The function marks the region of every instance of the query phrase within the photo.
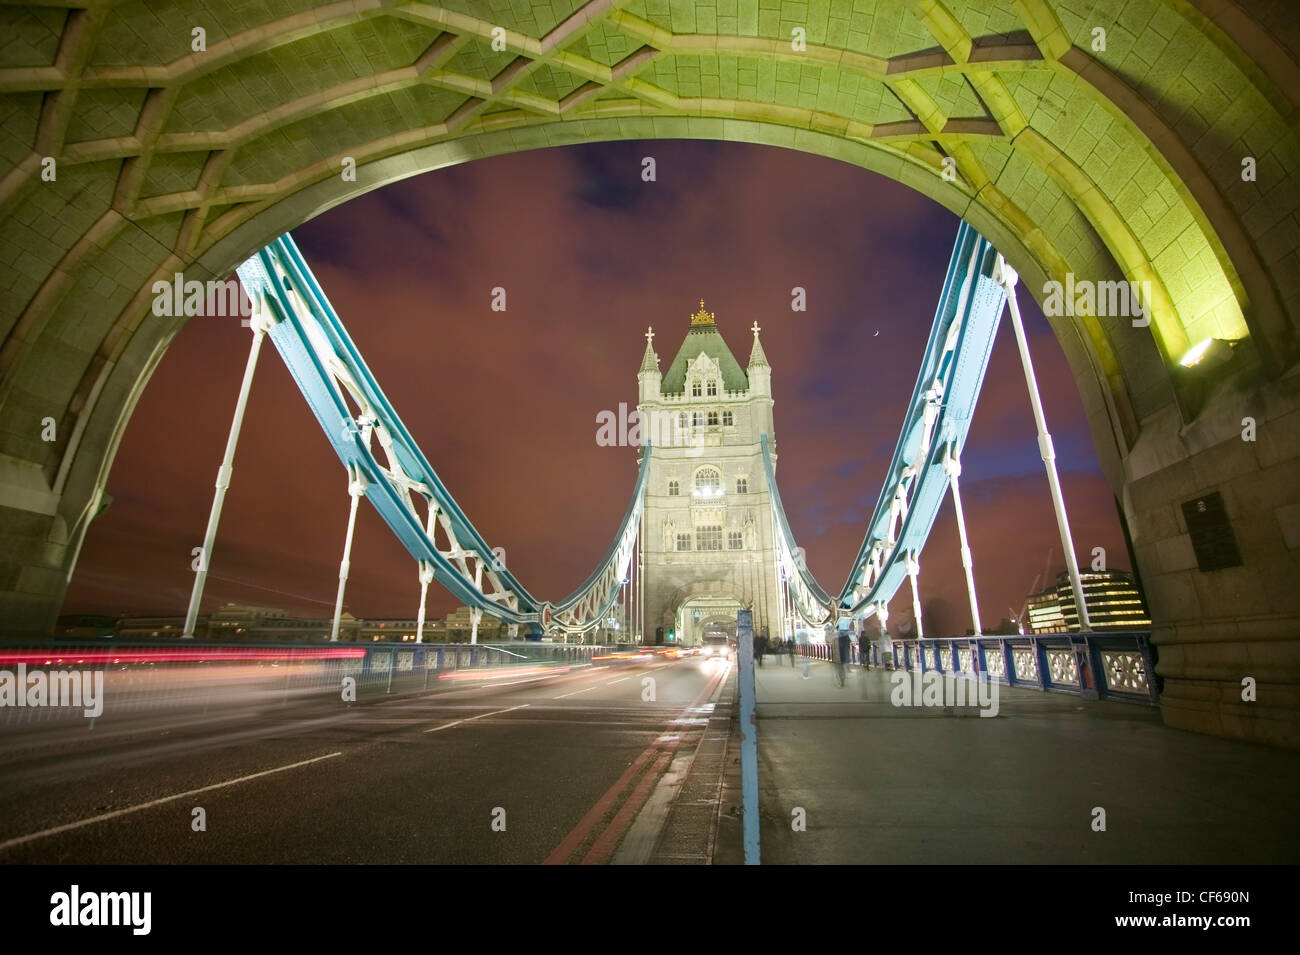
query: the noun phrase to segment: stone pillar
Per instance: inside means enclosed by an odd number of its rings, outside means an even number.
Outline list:
[[[1224,381],[1208,406],[1185,428],[1172,407],[1144,421],[1141,436],[1124,462],[1128,477],[1123,492],[1123,504],[1152,620],[1158,674],[1163,678],[1162,715],[1168,726],[1300,749],[1300,373],[1292,373],[1249,392]],[[1203,570],[1204,550],[1199,560],[1185,508],[1191,508],[1194,522],[1213,515],[1215,493],[1220,496],[1232,537],[1219,540],[1218,562],[1231,562],[1231,544],[1235,542],[1240,564]],[[1243,699],[1243,681],[1254,680],[1254,701]],[[1246,418],[1254,419],[1254,441],[1251,436]]]
[[[40,465],[0,455],[0,515],[3,532],[0,536],[0,619],[5,637],[47,638],[51,635],[67,586],[66,566],[71,564],[66,521],[60,512],[60,499],[51,491]]]

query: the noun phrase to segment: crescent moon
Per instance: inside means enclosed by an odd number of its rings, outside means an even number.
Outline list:
[[[873,335],[873,337],[878,337],[879,333],[878,329]]]

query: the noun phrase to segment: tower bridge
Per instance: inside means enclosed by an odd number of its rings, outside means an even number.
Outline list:
[[[1160,698],[1146,633],[1093,633],[1017,299],[1015,269],[967,223],[961,223],[900,434],[862,543],[839,592],[827,590],[809,573],[786,520],[776,479],[772,373],[755,320],[749,360],[743,370],[701,301],[665,374],[649,331],[638,377],[638,413],[677,415],[677,441],[643,446],[628,508],[602,561],[577,590],[559,601],[537,597],[505,567],[442,482],[382,390],[290,236],[282,236],[238,267],[239,278],[254,304],[249,359],[217,485],[185,635],[189,637],[213,550],[249,387],[264,339],[272,340],[345,471],[349,512],[331,640],[337,640],[357,511],[363,500],[372,505],[415,562],[420,604],[415,646],[295,648],[179,645],[73,650],[81,663],[150,668],[146,688],[198,663],[205,677],[271,660],[289,672],[271,677],[279,692],[332,697],[340,675],[344,703],[408,693],[414,706],[446,710],[454,717],[422,730],[429,735],[496,718],[534,708],[541,725],[584,723],[585,739],[625,720],[586,722],[628,708],[606,666],[651,664],[640,682],[641,704],[657,703],[660,682],[683,702],[638,758],[617,762],[622,774],[544,861],[607,861],[617,844],[621,861],[728,858],[738,847],[719,848],[722,817],[743,817],[743,859],[759,862],[760,805],[752,637],[798,638],[803,667],[768,668],[761,687],[767,706],[767,784],[825,811],[841,837],[810,861],[857,861],[880,854],[879,830],[827,797],[872,785],[852,778],[863,748],[904,744],[909,754],[924,752],[923,731],[905,721],[912,707],[945,707],[1013,721],[1045,754],[1079,731],[1080,707],[1047,721],[1022,695],[1056,691],[1134,711]],[[1068,567],[1066,584],[1076,597],[1075,630],[1042,638],[982,634],[973,560],[960,503],[960,462],[993,342],[1004,311],[1013,325]],[[950,493],[957,519],[973,624],[969,636],[923,638],[917,579],[938,508]],[[484,615],[551,634],[555,643],[458,647],[423,644],[425,599],[434,582],[467,604],[474,635]],[[733,721],[724,690],[734,671],[730,659],[703,658],[698,666],[617,648],[582,645],[616,612],[640,640],[691,646],[718,632],[738,641],[739,711]],[[740,748],[742,786],[729,799],[720,780],[699,779],[692,786],[713,798],[680,804],[676,794],[696,762],[664,772],[684,739],[701,746],[707,734]],[[987,780],[998,731],[976,734],[947,768],[986,786],[1043,788],[1040,759]],[[794,759],[782,746],[779,714],[824,713],[839,713],[812,747],[801,741]],[[916,638],[889,640],[888,607],[905,580],[910,583]],[[1123,807],[1134,780],[1110,763],[1085,771]],[[99,816],[0,841],[0,856],[98,822]],[[872,644],[830,639],[832,631],[864,627],[870,619],[883,639]],[[1096,733],[1136,732],[1142,716],[1107,714]],[[715,819],[684,835],[672,818],[702,805]],[[0,662],[48,663],[49,650],[0,651]],[[1179,831],[1199,832],[1204,814],[1192,809],[1175,821]],[[457,702],[465,692],[512,703],[492,709]],[[580,694],[582,718],[550,720],[544,709],[568,709]],[[879,724],[886,701],[896,722],[863,737],[862,719]],[[1233,754],[1217,753],[1197,771],[1216,773]],[[906,861],[926,857],[924,841],[907,840]],[[862,701],[843,694],[850,661]],[[1204,839],[1193,843],[1196,858],[1220,858]],[[776,861],[802,861],[777,839]],[[836,681],[805,684],[813,665]],[[1260,794],[1247,787],[1236,797],[1243,806],[1257,803]],[[292,772],[341,751],[270,770]],[[429,682],[435,677],[463,690],[440,694]],[[945,833],[951,826],[955,805],[940,814]],[[1161,852],[1187,852],[1178,838]],[[1069,843],[1068,824],[1052,842]],[[638,832],[657,831],[652,848]],[[554,696],[558,681],[578,684]],[[574,740],[552,739],[558,753]],[[533,783],[526,772],[510,789]],[[203,702],[196,687],[185,698]]]
[[[225,280],[235,269],[256,305],[247,370],[194,579],[193,618],[210,559],[220,562],[219,516],[253,370],[265,339],[281,354],[343,469],[332,477],[348,516],[334,620],[339,620],[358,508],[373,506],[410,556],[413,609],[436,584],[481,616],[575,640],[621,607],[646,643],[668,630],[691,637],[741,608],[770,633],[869,624],[888,632],[890,601],[913,599],[937,509],[949,499],[957,516],[972,635],[895,641],[897,667],[994,676],[1011,691],[1069,689],[1086,711],[1053,711],[1050,730],[1000,765],[1054,806],[1076,797],[1019,764],[1046,765],[1078,737],[1098,742],[1059,770],[1081,792],[1139,749],[1163,767],[1202,765],[1238,787],[1189,822],[1131,759],[1114,803],[1157,807],[1129,832],[1202,832],[1262,819],[1248,844],[1287,862],[1294,838],[1294,763],[1235,741],[1300,746],[1300,282],[1300,26],[1291,5],[1241,0],[867,0],[649,3],[644,0],[251,4],[226,0],[86,2],[45,1],[0,7],[0,240],[0,616],[8,637],[33,642],[6,662],[42,658],[132,410],[186,315],[153,313],[157,285]],[[811,576],[780,504],[772,374],[756,321],[699,306],[687,325],[658,332],[679,348],[664,370],[650,335],[638,374],[638,408],[667,418],[685,440],[647,444],[606,555],[570,595],[534,595],[493,552],[390,403],[289,236],[292,229],[337,204],[400,179],[489,156],[569,144],[675,138],[738,141],[814,153],[892,178],[936,201],[963,221],[892,458],[844,581]],[[961,456],[997,325],[1012,322],[1079,619],[1076,631],[1028,641],[985,636],[976,595],[983,564],[962,520]],[[1014,291],[1020,285],[1044,304],[1082,399],[1100,463],[1118,503],[1151,614],[1151,636],[1122,646],[1089,629],[1086,599]],[[320,657],[372,688],[452,671],[477,677],[482,655],[333,647]],[[100,825],[92,803],[67,810],[72,823],[28,820],[6,803],[0,855],[58,843],[71,855],[82,826]],[[915,725],[893,730],[925,771],[924,756],[966,738],[985,762],[1022,743],[1038,716],[982,737],[930,737]],[[1163,735],[1131,716],[1132,737],[1114,738],[1088,708],[1090,692],[1158,703]],[[566,703],[531,697],[418,730],[440,740]],[[579,812],[549,861],[607,860],[617,842]],[[870,778],[781,777],[785,790],[813,798],[885,784]],[[597,819],[651,785],[615,773],[627,789],[581,793]],[[695,685],[652,735],[694,719],[720,681]],[[339,752],[312,752],[269,773],[305,771]],[[880,803],[900,805],[932,782],[918,775]],[[662,769],[671,755],[646,749],[624,764]],[[1212,843],[1179,836],[1164,847],[1170,859]],[[171,766],[177,794],[190,792],[194,766]],[[738,346],[747,326],[754,338],[743,368],[720,331]],[[851,739],[834,763],[852,767],[862,739]],[[1107,859],[1152,858],[1111,841]],[[986,782],[989,803],[1015,786],[1001,777]],[[580,661],[579,648],[560,644],[551,663]],[[512,754],[540,779],[534,746]],[[261,768],[212,786],[271,778]],[[153,813],[165,799],[111,812]],[[1064,828],[1052,848],[1080,846]],[[352,793],[371,782],[357,769]]]
[[[581,639],[601,629],[615,610],[639,641],[700,641],[700,616],[747,612],[758,634],[784,643],[802,627],[834,629],[874,616],[885,634],[889,605],[905,575],[910,581],[917,636],[922,635],[918,563],[946,491],[951,491],[959,532],[974,637],[983,635],[959,489],[960,459],[1004,306],[1012,316],[1081,630],[1091,629],[1054,457],[1014,291],[1017,275],[985,238],[961,223],[903,427],[860,549],[837,597],[812,578],[786,519],[777,484],[771,369],[754,320],[749,360],[742,370],[702,299],[667,373],[662,373],[651,327],[638,374],[638,419],[670,423],[674,440],[658,447],[646,435],[630,503],[605,558],[575,593],[557,602],[532,595],[498,557],[448,491],[390,403],[290,236],[281,237],[239,267],[238,274],[255,308],[252,343],[196,571],[184,636],[193,637],[250,388],[263,340],[269,334],[346,471],[350,504],[331,638],[338,638],[359,501],[368,499],[417,563],[420,591],[416,641],[422,641],[428,586],[436,581],[470,608],[473,642],[484,612],[505,622]],[[1138,680],[1153,687],[1149,658]]]

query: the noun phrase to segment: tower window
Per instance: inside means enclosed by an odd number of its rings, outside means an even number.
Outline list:
[[[722,422],[724,426],[730,427],[734,425],[734,415],[732,411],[724,411],[722,414]]]
[[[713,468],[703,468],[695,475],[695,496],[706,498],[717,497],[721,496],[721,482],[719,472]]]
[[[679,496],[680,490],[680,486],[678,480],[670,480],[668,483],[668,496]]]
[[[722,551],[722,528],[718,526],[702,526],[697,529],[697,550],[702,551]]]
[[[704,418],[702,412],[692,412],[692,425],[695,427],[699,427],[703,424]]]
[[[687,413],[683,412],[678,414],[678,427],[683,430],[688,427],[688,421],[689,421]]]
[[[689,551],[692,549],[691,544],[691,535],[688,533],[676,534],[676,547],[677,551]]]
[[[748,485],[747,478],[741,477],[736,480],[736,492],[739,494],[744,494],[748,493]]]
[[[712,397],[717,395],[717,384],[716,380],[709,380],[707,384],[707,394]]]
[[[701,384],[698,380],[692,383],[692,397],[701,397],[702,393]]]
[[[728,546],[730,550],[742,550],[744,545],[744,536],[742,531],[729,531],[728,536]]]
[[[707,424],[710,426],[717,426],[719,422],[719,413],[716,411],[711,411],[707,413]]]

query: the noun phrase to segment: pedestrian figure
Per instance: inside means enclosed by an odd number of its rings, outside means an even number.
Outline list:
[[[851,657],[852,649],[852,635],[846,627],[837,631],[837,656],[835,677],[838,684],[843,687],[845,681],[845,668]]]
[[[892,647],[892,641],[882,625],[880,634],[877,642],[877,646],[883,668],[894,669],[896,664]]]

